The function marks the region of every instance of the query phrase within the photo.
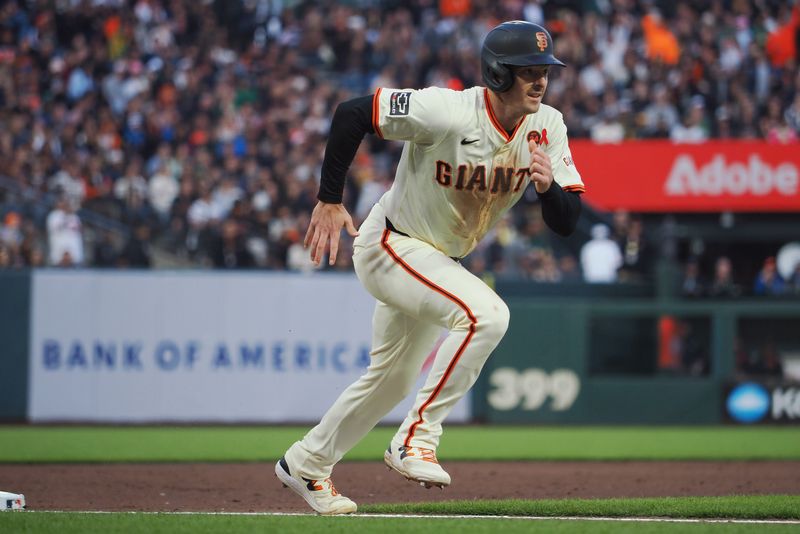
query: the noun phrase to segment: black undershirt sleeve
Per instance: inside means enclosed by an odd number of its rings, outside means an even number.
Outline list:
[[[558,183],[553,181],[549,189],[544,193],[537,193],[542,203],[542,214],[545,222],[553,231],[562,236],[569,236],[574,232],[581,211],[582,205],[579,193],[564,191]]]
[[[353,99],[340,103],[334,112],[322,166],[320,189],[317,197],[321,202],[338,204],[342,202],[346,174],[366,133],[374,133],[372,122],[372,111],[373,95]]]

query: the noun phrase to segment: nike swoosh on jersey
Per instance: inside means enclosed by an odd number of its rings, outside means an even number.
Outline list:
[[[469,140],[465,138],[466,139],[462,139],[460,143],[462,145],[467,145],[475,143],[479,141],[479,139],[477,139]]]

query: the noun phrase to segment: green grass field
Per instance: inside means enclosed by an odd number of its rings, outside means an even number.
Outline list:
[[[448,428],[440,447],[440,456],[452,460],[800,460],[800,428],[778,427],[537,427],[456,426]],[[309,427],[63,427],[8,426],[0,428],[0,462],[92,462],[273,461],[281,456],[290,444],[303,436]],[[380,427],[375,429],[346,456],[345,460],[374,460],[380,457],[395,428]]]
[[[495,515],[507,516],[572,517],[629,517],[783,519],[800,520],[800,495],[697,497],[620,499],[569,499],[547,500],[460,501],[362,506],[360,512],[376,514],[430,514],[449,515],[453,514],[490,516]]]
[[[29,512],[0,512],[0,532],[173,532],[304,532],[323,528],[326,532],[385,532],[391,530],[414,533],[429,533],[456,530],[464,532],[552,532],[574,534],[590,532],[639,533],[800,532],[800,495],[641,499],[490,501],[362,505],[359,516],[330,518],[307,515],[299,516],[117,513],[109,514]],[[468,426],[448,428],[439,455],[456,460],[800,460],[800,429],[767,427],[498,427]],[[180,462],[197,461],[226,462],[273,461],[308,429],[301,427],[67,427],[0,426],[0,470],[3,462]],[[376,462],[395,428],[376,428],[344,459]],[[645,522],[635,519],[647,517],[690,518],[724,518],[742,520],[789,520],[792,524],[709,522]],[[418,517],[432,514],[453,515],[517,516],[513,518],[464,518]],[[530,516],[549,517],[572,516],[586,519],[525,519]],[[623,522],[590,518],[626,518]],[[376,514],[400,514],[405,517],[383,517]]]
[[[515,534],[532,532],[568,534],[605,533],[703,534],[764,532],[769,534],[798,533],[798,525],[790,524],[694,523],[632,522],[548,519],[544,520],[448,518],[392,518],[363,516],[345,517],[286,516],[180,515],[154,514],[8,513],[0,516],[0,528],[5,532],[56,532],[60,534],[94,532],[140,532],[174,534],[194,534],[210,532],[228,532],[297,533],[322,532],[336,534],[399,532],[413,534],[425,534],[451,532],[495,534],[499,532]]]

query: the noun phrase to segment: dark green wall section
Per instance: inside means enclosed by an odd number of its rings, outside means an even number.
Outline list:
[[[29,272],[0,271],[0,420],[24,420],[27,414],[28,384],[28,365],[30,322],[31,278]]]
[[[511,311],[511,322],[507,334],[487,362],[473,390],[473,411],[477,421],[494,423],[659,424],[705,424],[722,422],[723,413],[723,384],[736,375],[737,346],[759,339],[753,332],[773,341],[779,349],[795,351],[800,347],[800,336],[792,336],[791,326],[800,326],[800,300],[680,301],[676,300],[588,295],[584,298],[504,294]],[[662,337],[680,345],[685,356],[671,365],[658,357],[669,354]],[[671,337],[662,333],[667,326],[673,328]],[[757,343],[748,348],[758,350],[762,345]]]

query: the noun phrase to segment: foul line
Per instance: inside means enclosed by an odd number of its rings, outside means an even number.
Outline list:
[[[800,524],[800,520],[780,519],[705,518],[634,517],[573,516],[525,516],[503,515],[455,515],[433,514],[345,514],[341,515],[326,516],[331,518],[344,517],[401,519],[476,519],[493,520],[500,519],[542,521],[547,520],[582,521],[640,522],[689,523],[723,523],[746,524],[785,524],[796,525]],[[211,512],[167,511],[163,512],[151,511],[67,511],[45,510],[29,510],[25,513],[65,513],[88,514],[132,514],[155,515],[193,515],[216,516],[246,516],[269,517],[314,517],[320,515],[311,513],[291,512]]]

